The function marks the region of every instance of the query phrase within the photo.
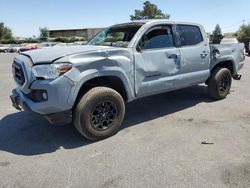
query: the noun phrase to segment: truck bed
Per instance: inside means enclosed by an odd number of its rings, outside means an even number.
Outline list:
[[[244,54],[244,44],[242,43],[233,43],[231,44],[211,44],[211,52],[212,50],[211,57],[211,68],[212,68],[217,64],[220,62],[225,61],[230,61],[234,62],[235,67],[234,68],[236,73],[242,68],[244,59],[245,59]]]

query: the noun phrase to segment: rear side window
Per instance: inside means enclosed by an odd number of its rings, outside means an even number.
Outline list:
[[[186,46],[195,45],[201,43],[203,40],[203,38],[200,30],[199,27],[195,26],[187,25],[177,25],[177,32],[179,36],[180,40],[181,46]]]

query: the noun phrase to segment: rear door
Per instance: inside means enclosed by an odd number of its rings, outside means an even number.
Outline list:
[[[204,34],[204,30],[201,26],[191,25],[186,25],[178,24],[176,26],[177,36],[179,44],[179,48],[181,53],[181,64],[180,77],[178,85],[186,86],[204,82],[209,76],[210,72],[210,49],[209,42]]]

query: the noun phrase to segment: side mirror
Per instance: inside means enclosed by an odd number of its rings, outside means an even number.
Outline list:
[[[138,46],[136,48],[137,52],[142,53],[142,47],[141,49],[140,45],[136,45]]]

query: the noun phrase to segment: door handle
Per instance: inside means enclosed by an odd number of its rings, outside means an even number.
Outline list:
[[[178,55],[176,54],[171,54],[171,55],[167,57],[170,59],[177,59],[178,57]]]
[[[202,57],[203,59],[207,57],[208,53],[204,52],[203,52],[199,55],[201,55],[201,59]]]

